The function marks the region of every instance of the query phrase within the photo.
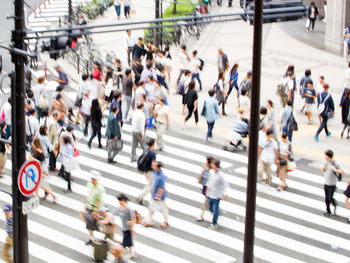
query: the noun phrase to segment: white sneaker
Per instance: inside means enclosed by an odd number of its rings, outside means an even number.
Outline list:
[[[207,228],[214,231],[218,229],[218,225],[214,225],[212,224]]]

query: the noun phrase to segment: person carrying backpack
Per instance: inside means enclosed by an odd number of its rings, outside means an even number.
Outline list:
[[[156,154],[154,150],[155,142],[154,138],[149,138],[147,142],[148,148],[144,150],[144,151],[137,161],[137,166],[139,171],[144,172],[147,182],[148,182],[144,187],[137,199],[139,204],[143,206],[143,198],[151,191],[152,187],[153,180],[152,167],[152,163],[156,161]]]
[[[305,97],[305,93],[307,85],[307,81],[312,80],[311,77],[311,71],[310,69],[306,69],[303,77],[301,78],[299,86],[299,92],[301,97],[303,98]],[[303,112],[306,105],[305,102],[301,110]]]
[[[251,95],[252,77],[252,72],[250,71],[248,71],[245,78],[240,84],[239,88],[238,89],[238,97],[242,94],[242,90],[245,91],[250,100],[251,99]]]
[[[329,85],[325,83],[324,88],[324,92],[320,94],[317,96],[318,108],[317,108],[319,115],[320,115],[322,120],[320,125],[315,135],[315,139],[318,143],[319,139],[319,135],[324,128],[327,137],[331,135],[331,131],[330,133],[327,126],[328,119],[332,117],[334,114],[334,109],[335,111],[333,99],[331,95],[328,91],[329,91]]]

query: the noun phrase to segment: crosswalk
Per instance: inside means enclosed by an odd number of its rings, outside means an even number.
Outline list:
[[[168,178],[167,188],[169,195],[167,202],[170,211],[169,228],[164,231],[158,227],[146,228],[140,225],[136,227],[136,236],[135,245],[138,255],[137,262],[234,262],[242,257],[246,190],[246,170],[247,156],[224,151],[213,145],[203,145],[199,139],[186,140],[174,134],[168,134],[164,137],[166,145],[163,151],[157,153],[157,159],[165,163],[164,172]],[[339,202],[338,216],[326,218],[320,214],[324,211],[322,177],[309,167],[299,167],[300,170],[293,171],[288,178],[289,190],[281,193],[264,184],[258,185],[255,257],[265,262],[350,262],[350,229],[345,219],[350,213],[343,205],[344,198],[341,192],[347,187],[344,183],[339,183],[336,197]],[[136,164],[130,162],[131,142],[131,127],[124,124],[123,131],[124,149],[116,156],[117,164],[106,164],[107,153],[104,149],[88,148],[86,144],[87,140],[80,131],[75,132],[80,139],[77,146],[80,153],[79,160],[81,169],[73,172],[72,194],[65,194],[61,191],[66,188],[66,182],[53,174],[49,179],[50,186],[57,195],[57,205],[41,200],[41,205],[29,215],[28,227],[30,234],[30,247],[31,262],[93,262],[93,249],[85,244],[87,233],[84,223],[78,218],[87,192],[86,184],[89,180],[89,170],[99,170],[103,176],[100,183],[106,188],[105,203],[110,209],[117,205],[116,195],[123,193],[129,197],[131,206],[144,216],[148,215],[148,207],[138,205],[136,199],[147,180],[137,171]],[[205,222],[198,223],[195,220],[200,213],[200,204],[203,200],[197,178],[207,154],[213,155],[222,160],[224,174],[230,185],[229,200],[221,203],[222,213],[219,219],[219,231],[208,230],[211,217],[209,211],[205,216]],[[9,190],[11,185],[10,175],[5,175],[0,181],[0,189]],[[6,234],[4,230],[4,215],[1,214],[0,242],[4,242]],[[11,202],[10,196],[0,192],[0,205]],[[10,174],[11,160],[6,163],[6,174]],[[155,131],[147,130],[147,137],[155,137]],[[161,223],[161,216],[155,218]],[[136,153],[141,155],[141,148]],[[144,200],[149,201],[150,195]],[[276,177],[273,182],[278,183]],[[97,146],[97,140],[93,146]]]

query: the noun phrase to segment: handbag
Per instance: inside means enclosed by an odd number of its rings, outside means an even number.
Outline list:
[[[70,158],[66,157],[65,157],[63,162],[64,170],[69,173],[74,170],[80,169],[79,168],[79,163],[77,159],[73,157]]]
[[[74,151],[74,157],[78,157],[80,154],[78,150],[74,147],[73,149]]]
[[[289,118],[287,122],[287,130],[290,131],[298,131],[298,125],[294,117],[293,112],[292,112],[290,117]]]
[[[40,109],[45,109],[49,108],[49,103],[48,99],[43,96],[43,92],[41,92],[40,95],[38,105]]]
[[[287,168],[288,172],[290,172],[296,169],[297,168],[296,163],[294,160],[292,161],[288,161],[287,164]]]
[[[305,25],[306,28],[309,28],[310,26],[310,19],[307,19]]]
[[[118,151],[122,150],[123,146],[123,142],[124,141],[120,140],[109,139],[107,142],[107,151]]]

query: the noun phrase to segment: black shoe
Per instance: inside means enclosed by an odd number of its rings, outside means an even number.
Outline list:
[[[71,189],[67,189],[62,191],[65,193],[71,193],[73,191]]]
[[[324,212],[322,215],[326,217],[329,217],[331,214],[331,212]]]
[[[91,245],[92,241],[90,238],[85,244],[86,245]]]
[[[136,159],[131,159],[131,162],[136,162]]]
[[[103,148],[102,144],[99,144],[98,148],[100,149]]]
[[[112,159],[108,159],[107,162],[108,163],[118,163]]]
[[[89,149],[91,149],[91,144],[90,143],[86,144],[88,145]]]
[[[138,200],[138,204],[141,205],[143,205],[143,200]]]

